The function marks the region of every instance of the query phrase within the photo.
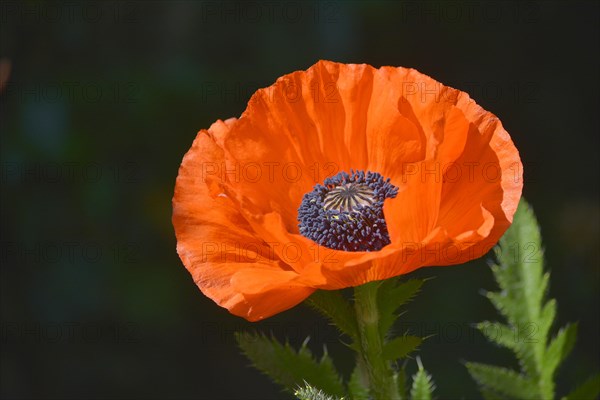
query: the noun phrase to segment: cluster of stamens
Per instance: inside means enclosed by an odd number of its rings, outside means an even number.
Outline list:
[[[324,180],[323,185],[317,184],[312,191],[304,195],[303,199],[298,211],[299,229],[301,234],[323,246],[338,250],[351,251],[377,251],[390,243],[389,236],[383,212],[383,205],[386,198],[394,198],[398,192],[398,188],[390,183],[390,179],[385,179],[378,173],[351,170],[350,174],[343,172]]]

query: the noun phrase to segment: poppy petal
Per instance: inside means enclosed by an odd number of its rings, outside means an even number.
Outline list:
[[[257,321],[268,317],[293,307],[304,300],[316,290],[297,281],[298,276],[296,273],[288,271],[279,271],[268,268],[261,270],[255,268],[241,269],[233,275],[231,282],[233,288],[240,292],[250,307],[232,310],[234,314],[241,316],[251,321]]]
[[[261,273],[268,270],[278,273],[288,267],[280,261],[263,239],[257,235],[241,214],[232,200],[221,192],[222,182],[217,174],[211,173],[222,164],[223,151],[214,140],[224,133],[235,121],[226,122],[218,121],[207,131],[199,132],[191,148],[184,158],[178,174],[173,202],[173,222],[177,239],[177,250],[184,264],[203,293],[220,305],[239,315],[250,317],[248,313],[251,307],[238,288],[233,287],[231,281],[233,276],[242,269],[255,269]]]

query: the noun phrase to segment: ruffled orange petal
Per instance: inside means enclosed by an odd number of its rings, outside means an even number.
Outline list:
[[[522,187],[522,165],[517,151],[508,135],[494,115],[483,110],[473,102],[465,100],[464,112],[471,122],[468,138],[461,156],[455,160],[456,170],[463,176],[459,179],[447,177],[443,189],[439,223],[446,228],[451,236],[458,237],[465,232],[473,230],[478,224],[482,217],[479,211],[482,207],[494,216],[494,225],[486,240],[489,249],[495,243],[509,226],[521,195]]]
[[[298,281],[298,275],[293,272],[280,270],[276,271],[270,268],[260,269],[253,267],[251,268],[243,269],[235,273],[232,278],[231,283],[234,289],[242,294],[250,306],[248,309],[242,309],[238,315],[246,317],[249,321],[255,321],[263,319],[293,307],[304,300],[316,290],[314,288],[308,287]],[[238,310],[231,311],[236,314]]]
[[[442,182],[435,177],[436,161],[425,161],[412,165],[414,173],[407,173],[402,176],[402,181],[398,184],[399,192],[396,198],[386,200],[384,211],[392,244],[419,243],[428,235],[435,226],[438,216]],[[435,171],[431,176],[422,172]]]
[[[280,279],[274,281],[262,304],[256,304],[244,296],[243,281],[238,281],[237,286],[232,283],[235,275],[241,271],[251,271],[264,277],[277,276],[283,272],[295,275],[287,265],[280,260],[269,245],[256,233],[242,216],[234,202],[224,192],[223,182],[215,172],[223,161],[223,150],[216,144],[215,139],[227,132],[236,121],[230,119],[227,123],[217,122],[207,131],[199,132],[191,148],[184,158],[178,174],[173,202],[173,222],[177,239],[177,250],[184,264],[203,293],[220,305],[235,314],[251,320],[256,320],[272,314],[274,308],[268,303],[281,303],[277,296],[278,285],[286,289],[289,285]],[[301,301],[310,294],[310,289],[298,292],[299,297],[295,297],[296,304]]]

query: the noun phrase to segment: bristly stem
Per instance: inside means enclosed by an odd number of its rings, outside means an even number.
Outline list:
[[[368,373],[370,390],[371,394],[375,400],[401,400],[394,372],[389,361],[386,360],[383,353],[384,343],[384,339],[380,331],[379,322],[379,313],[377,299],[377,293],[380,282],[371,282],[354,288],[355,298],[354,304],[360,339],[360,355],[364,361]]]

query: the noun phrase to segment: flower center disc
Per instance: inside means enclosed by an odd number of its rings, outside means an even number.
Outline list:
[[[299,229],[302,235],[322,245],[336,250],[353,251],[378,251],[391,242],[389,236],[383,212],[383,203],[386,198],[394,198],[397,194],[398,188],[390,183],[390,179],[385,179],[378,173],[351,170],[350,174],[343,172],[325,180],[323,185],[317,184],[312,191],[304,195],[303,199],[298,211]]]
[[[369,187],[363,184],[351,183],[347,183],[336,187],[326,194],[323,204],[325,210],[337,210],[341,212],[349,212],[355,209],[360,209],[364,207],[370,206],[374,203],[373,190]]]

